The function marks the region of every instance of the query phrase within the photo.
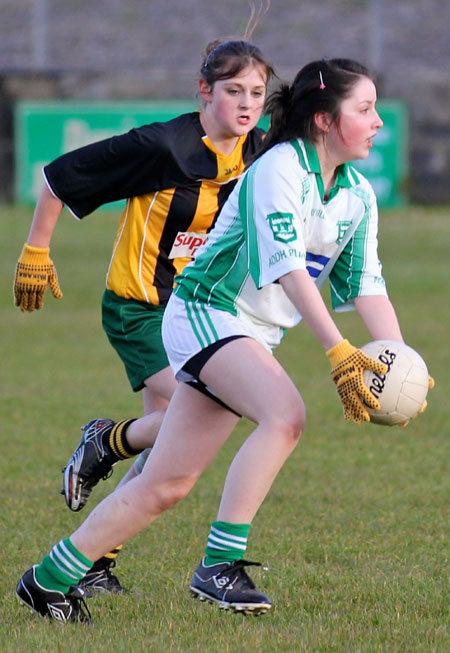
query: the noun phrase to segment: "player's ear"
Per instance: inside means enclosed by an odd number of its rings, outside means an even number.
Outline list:
[[[319,112],[314,115],[314,121],[316,126],[324,133],[329,133],[330,129],[332,123],[331,116],[328,112]]]
[[[205,102],[211,102],[212,100],[212,88],[207,82],[204,78],[200,78],[199,83],[198,81],[199,93]]]

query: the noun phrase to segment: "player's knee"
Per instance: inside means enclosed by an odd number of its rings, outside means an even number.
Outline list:
[[[296,418],[288,421],[284,421],[282,431],[283,436],[288,444],[295,445],[300,438],[304,429],[305,423],[304,419],[299,416]]]
[[[278,434],[278,437],[282,437],[285,441],[287,446],[294,446],[300,438],[305,427],[306,415],[303,401],[300,398],[299,401],[291,404],[289,408],[275,418],[277,423],[275,429]]]
[[[172,480],[154,487],[149,492],[145,494],[144,503],[145,503],[144,510],[147,510],[153,514],[160,514],[164,512],[175,505],[180,501],[185,498],[195,483],[198,477],[184,477]]]

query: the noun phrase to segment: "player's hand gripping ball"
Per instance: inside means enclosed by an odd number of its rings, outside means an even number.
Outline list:
[[[364,371],[369,370],[380,375],[386,374],[387,367],[379,361],[375,360],[359,349],[350,344],[345,338],[326,352],[332,366],[331,376],[336,385],[343,406],[344,416],[347,421],[353,420],[356,424],[365,421],[370,421],[369,407],[375,410],[379,409],[380,405],[378,399],[369,390],[364,380]]]
[[[361,349],[369,356],[382,363],[388,368],[386,374],[381,374],[368,370],[364,372],[364,380],[370,391],[379,402],[379,409],[367,408],[372,423],[391,426],[396,425],[406,426],[409,421],[425,410],[427,405],[426,398],[429,389],[434,386],[434,380],[429,376],[426,364],[420,355],[413,349],[404,343],[387,340],[377,340],[364,345]]]

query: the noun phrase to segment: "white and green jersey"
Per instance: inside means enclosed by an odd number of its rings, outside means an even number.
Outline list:
[[[175,294],[182,299],[201,303],[226,311],[257,324],[270,325],[282,330],[293,326],[302,319],[276,280],[294,270],[307,270],[312,277],[316,278],[337,249],[352,221],[361,222],[335,263],[329,277],[333,308],[340,310],[352,309],[354,297],[365,295],[385,295],[386,291],[377,252],[378,215],[375,195],[368,181],[350,165],[345,164],[339,167],[334,186],[325,198],[319,162],[314,146],[300,139],[273,147],[254,163],[239,182],[224,206],[206,244],[199,249],[195,258],[176,279]]]

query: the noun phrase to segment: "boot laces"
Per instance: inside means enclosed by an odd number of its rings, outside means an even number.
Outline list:
[[[219,577],[224,576],[228,576],[234,572],[238,573],[239,575],[247,586],[252,589],[255,589],[255,585],[251,579],[247,574],[244,567],[249,566],[261,566],[261,563],[256,562],[248,561],[244,559],[240,559],[235,561],[228,567],[223,570],[216,575]]]
[[[73,608],[73,613],[74,621],[87,622],[91,622],[91,614],[89,609],[86,603],[84,596],[91,598],[92,594],[84,589],[83,595],[80,595],[78,588],[76,589],[72,588],[67,595],[66,595]]]

